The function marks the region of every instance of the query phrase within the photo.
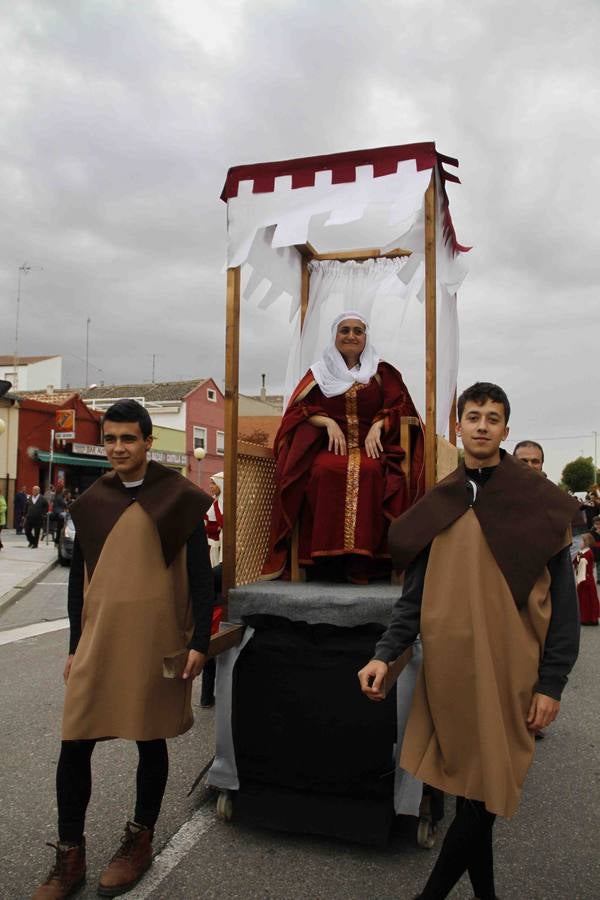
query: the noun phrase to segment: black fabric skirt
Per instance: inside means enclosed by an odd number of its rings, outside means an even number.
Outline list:
[[[245,620],[257,630],[240,655],[234,671],[232,725],[240,788],[234,799],[236,815],[275,829],[329,835],[370,844],[381,844],[387,840],[393,820],[394,745],[396,740],[396,706],[395,687],[384,701],[372,704],[361,693],[356,672],[370,659],[383,628],[378,624],[349,628],[307,624],[273,616],[252,616]]]

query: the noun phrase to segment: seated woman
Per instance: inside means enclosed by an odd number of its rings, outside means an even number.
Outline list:
[[[276,486],[271,522],[270,547],[262,578],[278,578],[287,571],[289,539],[294,526],[299,521],[299,565],[311,568],[310,577],[331,580],[345,579],[364,584],[371,578],[386,577],[392,570],[387,548],[387,525],[423,494],[423,436],[420,427],[413,441],[410,484],[400,466],[406,452],[400,445],[400,417],[418,415],[399,372],[391,365],[380,360],[369,340],[368,321],[358,312],[346,311],[333,320],[331,341],[320,359],[302,379],[290,399],[275,440]]]

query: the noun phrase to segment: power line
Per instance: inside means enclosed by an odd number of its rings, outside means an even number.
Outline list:
[[[544,442],[556,440],[578,440],[584,438],[594,438],[594,432],[587,433],[583,434],[562,436],[542,437],[534,437],[527,431],[527,437],[519,438],[508,438],[504,441],[507,443],[517,443],[522,440],[534,440],[540,442]]]

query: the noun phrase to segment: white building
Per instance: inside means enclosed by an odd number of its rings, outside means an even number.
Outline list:
[[[40,356],[18,357],[15,364],[15,359],[13,355],[0,356],[0,380],[6,380],[12,383],[12,392],[45,390],[50,386],[54,388],[60,388],[62,384],[62,369],[63,361],[61,356]]]

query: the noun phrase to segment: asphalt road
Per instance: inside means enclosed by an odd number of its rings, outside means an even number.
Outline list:
[[[168,846],[146,880],[128,896],[134,900],[195,900],[234,900],[410,900],[422,885],[436,854],[416,848],[409,825],[393,835],[388,848],[376,850],[323,839],[281,834],[242,826],[239,822],[224,825],[214,814],[215,797],[200,786],[189,799],[186,795],[196,775],[213,754],[213,711],[197,708],[196,724],[189,733],[170,743],[171,774],[155,842],[156,849]],[[538,749],[519,810],[512,822],[499,821],[495,829],[497,888],[502,900],[596,900],[600,897],[600,629],[583,629],[581,655],[565,695],[560,717]],[[51,864],[52,851],[43,844],[56,839],[54,785],[63,692],[61,674],[66,652],[66,629],[0,645],[0,761],[0,835],[0,899],[9,900],[28,898]],[[94,897],[97,874],[116,848],[122,826],[132,811],[136,748],[121,740],[99,744],[94,755],[94,790],[87,823],[89,884],[77,897]],[[0,631],[66,616],[66,570],[57,568],[0,618]],[[473,897],[466,881],[451,896],[459,900]]]

